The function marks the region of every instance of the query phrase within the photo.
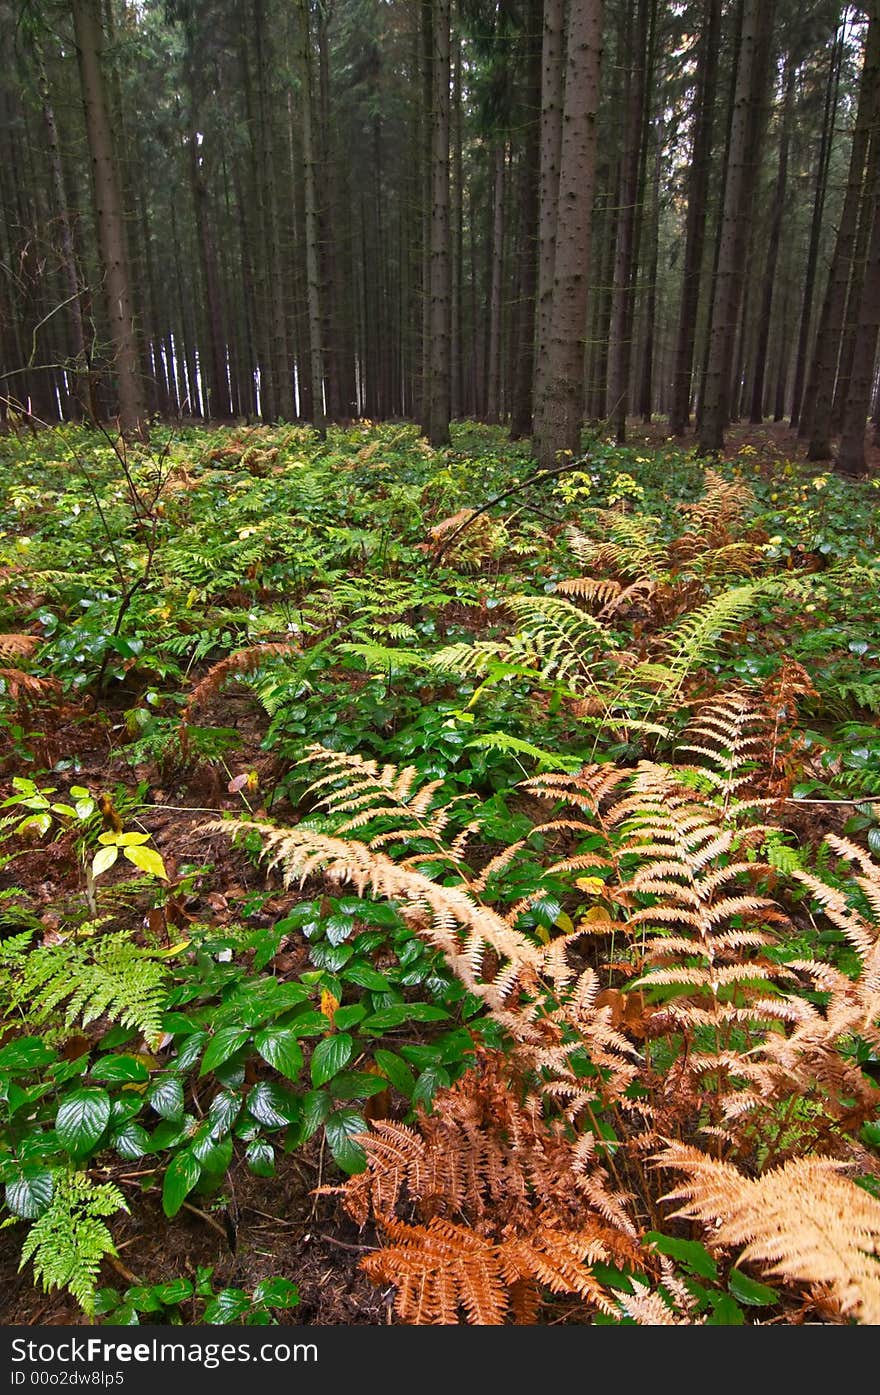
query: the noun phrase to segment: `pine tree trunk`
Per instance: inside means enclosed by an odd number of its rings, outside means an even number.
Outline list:
[[[545,351],[546,373],[536,400],[534,447],[539,463],[546,468],[556,464],[560,451],[579,452],[582,411],[584,354],[596,157],[603,9],[602,0],[571,0],[567,30],[562,147],[560,152],[551,314]]]
[[[312,422],[322,439],[326,433],[323,391],[322,323],[320,297],[319,240],[314,133],[313,128],[312,74],[309,0],[299,0],[300,18],[300,64],[302,100],[301,118],[304,168],[306,261],[310,376],[312,400]]]
[[[870,411],[880,319],[880,191],[875,180],[874,186],[871,228],[856,331],[852,368],[839,448],[835,464],[836,471],[848,476],[857,476],[866,473],[865,444],[865,424]]]
[[[763,420],[764,390],[767,359],[771,325],[776,272],[787,192],[788,165],[791,122],[796,71],[789,56],[787,62],[777,176],[775,187],[764,276],[752,386],[750,417],[751,423],[760,424]]]
[[[769,67],[775,0],[745,0],[743,23],[730,142],[730,152],[724,194],[718,264],[715,280],[709,350],[699,429],[700,453],[713,453],[724,449],[724,429],[730,414],[731,369],[740,314],[743,282],[762,129],[762,109]]]
[[[94,192],[96,222],[105,278],[107,312],[116,374],[120,430],[125,434],[144,432],[144,403],[133,318],[121,193],[113,145],[104,80],[101,65],[102,31],[96,0],[71,0],[71,4]]]
[[[487,383],[487,403],[486,420],[490,423],[498,423],[501,418],[500,394],[501,390],[501,350],[502,282],[504,232],[504,193],[505,147],[503,142],[496,145],[492,155],[492,189],[491,283],[490,287]]]
[[[670,433],[681,436],[689,425],[692,374],[701,278],[704,251],[718,73],[718,60],[721,23],[721,0],[704,0],[702,36],[694,101],[692,151],[689,175],[682,287],[676,349],[672,405],[670,415]]]
[[[510,430],[511,439],[527,438],[532,432],[538,244],[537,240],[539,215],[541,71],[541,0],[529,0],[527,15],[527,67],[522,118],[523,144],[518,173],[519,255],[517,263],[519,269],[516,286],[517,346],[513,377]]]
[[[565,67],[565,0],[544,0],[541,72],[540,158],[536,349],[534,397],[535,403],[544,393],[552,310],[561,153]]]
[[[848,288],[854,254],[860,202],[867,154],[872,130],[880,121],[880,7],[873,5],[871,10],[860,83],[856,121],[852,139],[847,183],[830,270],[820,315],[814,355],[805,401],[810,410],[808,418],[810,429],[807,459],[828,461],[832,455],[832,408]]]
[[[451,299],[449,242],[450,206],[449,202],[450,32],[450,0],[433,0],[432,49],[431,170],[432,209],[430,235],[429,367],[427,435],[431,445],[436,448],[449,444]]]

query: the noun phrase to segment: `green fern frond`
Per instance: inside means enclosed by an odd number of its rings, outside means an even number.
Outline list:
[[[557,596],[523,596],[509,598],[507,605],[520,627],[518,634],[511,639],[507,657],[538,669],[543,679],[569,683],[576,688],[581,688],[585,680],[589,681],[592,656],[597,649],[604,653],[616,648],[616,643],[608,630],[595,618],[572,603]]]
[[[720,640],[742,624],[754,607],[758,598],[767,588],[766,582],[754,582],[727,589],[687,616],[671,634],[666,662],[673,677],[673,689],[678,689],[688,674],[712,657]]]
[[[470,747],[493,750],[515,756],[524,756],[536,762],[539,770],[555,770],[574,773],[582,766],[583,760],[576,756],[569,756],[540,748],[526,741],[504,732],[490,732],[479,735],[466,744]]]
[[[157,953],[134,944],[126,932],[117,932],[81,942],[38,946],[21,956],[10,989],[10,1013],[23,1014],[33,1024],[46,1022],[61,1007],[66,1028],[77,1022],[84,1026],[102,1016],[154,1038],[159,1034],[170,974]]]
[[[89,1317],[94,1314],[97,1280],[101,1263],[105,1256],[117,1254],[104,1218],[129,1209],[119,1188],[110,1183],[94,1184],[85,1172],[66,1172],[58,1170],[55,1174],[52,1200],[47,1210],[31,1227],[24,1241],[19,1270],[32,1258],[35,1278],[46,1291],[56,1288],[67,1288]]]

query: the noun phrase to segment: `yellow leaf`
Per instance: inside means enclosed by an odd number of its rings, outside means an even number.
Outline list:
[[[568,914],[563,910],[558,915],[554,923],[557,927],[567,933],[572,933],[575,929],[572,921]]]
[[[340,1005],[339,1000],[331,993],[324,988],[321,992],[320,1005],[320,1012],[331,1022],[336,1011]]]
[[[576,879],[576,885],[580,888],[594,895],[599,895],[605,890],[605,883],[601,878],[595,877],[584,877]]]

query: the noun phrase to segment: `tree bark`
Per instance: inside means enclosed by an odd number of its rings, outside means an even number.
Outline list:
[[[450,0],[433,0],[432,55],[431,170],[432,209],[430,235],[429,389],[428,394],[427,435],[431,445],[436,448],[449,444],[450,398],[450,353],[451,319],[450,312],[449,195],[450,173],[449,169],[450,65]]]
[[[554,466],[561,451],[579,452],[582,412],[584,351],[589,276],[602,42],[603,0],[571,0],[567,30],[562,146],[559,167],[552,304],[546,349],[546,375],[536,399],[534,451],[542,467]]]
[[[775,0],[746,0],[743,13],[743,25],[731,132],[730,151],[724,195],[718,265],[715,280],[709,350],[699,430],[700,453],[713,453],[724,449],[724,429],[730,413],[731,371],[739,316],[761,134],[761,110],[769,67]]]
[[[92,175],[96,222],[105,282],[107,312],[116,373],[120,429],[124,434],[143,433],[145,428],[143,391],[139,373],[138,352],[133,320],[128,261],[121,194],[110,125],[106,92],[101,66],[102,30],[96,0],[71,0],[71,6]]]
[[[721,0],[703,0],[703,31],[698,65],[694,106],[692,149],[689,177],[681,298],[676,346],[672,405],[670,415],[670,430],[673,435],[682,435],[689,425],[691,389],[697,317],[704,249],[718,73],[718,59],[721,24]]]

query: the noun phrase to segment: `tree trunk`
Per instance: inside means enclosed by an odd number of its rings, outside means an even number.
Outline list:
[[[501,418],[500,394],[501,390],[501,351],[502,283],[504,232],[504,196],[505,144],[501,142],[495,146],[492,157],[493,179],[491,261],[491,283],[490,287],[487,386],[487,407],[486,418],[489,423],[498,423]]]
[[[698,64],[694,105],[692,151],[689,175],[682,288],[676,348],[672,406],[670,414],[670,430],[673,435],[683,435],[689,423],[691,388],[698,305],[704,250],[718,72],[718,59],[721,23],[721,0],[703,0],[703,33]]]
[[[713,453],[724,449],[724,429],[730,413],[731,372],[739,316],[756,177],[760,148],[762,107],[769,68],[775,0],[745,0],[743,23],[731,133],[730,151],[724,195],[718,265],[715,279],[708,359],[699,430],[700,453]]]
[[[813,362],[806,396],[809,412],[810,431],[807,458],[811,460],[829,460],[832,455],[832,413],[835,383],[849,282],[854,255],[858,218],[867,154],[872,132],[880,121],[880,7],[873,5],[871,9],[861,76],[856,120],[852,141],[846,190],[837,233],[832,261],[820,315]]]
[[[582,411],[584,352],[595,175],[603,12],[602,0],[571,0],[567,32],[562,145],[559,166],[552,304],[546,349],[546,374],[536,401],[534,444],[536,456],[543,467],[553,467],[562,451],[579,452]]]
[[[809,416],[802,421],[803,387],[812,316],[815,281],[835,118],[837,106],[843,45],[843,27],[833,45],[825,99],[821,140],[817,165],[816,186],[806,269],[792,393],[791,425],[800,427],[799,436],[807,436],[809,428]],[[809,399],[807,406],[811,412],[814,399]]]
[[[432,446],[438,448],[449,444],[450,396],[450,334],[449,173],[450,59],[450,0],[433,0],[433,14],[431,144],[431,172],[432,206],[430,248],[430,273],[429,356],[430,376],[428,396],[427,435]]]
[[[875,180],[874,186],[871,228],[856,331],[852,369],[839,447],[835,465],[837,471],[848,476],[857,476],[866,473],[865,446],[865,424],[870,411],[880,318],[880,191]]]
[[[565,0],[544,0],[541,70],[540,158],[537,302],[536,307],[537,329],[534,394],[535,404],[544,392],[552,311],[562,133],[565,66]]]
[[[773,300],[782,226],[786,200],[791,120],[796,70],[789,55],[787,60],[777,176],[775,187],[764,276],[752,386],[750,419],[753,424],[762,423],[766,366],[772,318]]]
[[[322,439],[326,433],[323,386],[322,324],[320,294],[319,240],[313,119],[312,76],[309,0],[299,0],[300,16],[300,66],[302,89],[302,134],[304,169],[306,263],[309,340],[309,355],[312,402],[312,423]]]
[[[96,0],[71,0],[71,6],[92,175],[97,230],[105,278],[107,312],[116,373],[120,430],[125,434],[144,432],[144,404],[130,294],[128,261],[120,187],[113,146],[104,79],[101,67],[102,31]]]
[[[541,0],[529,0],[527,15],[527,66],[523,114],[523,144],[518,175],[519,251],[516,291],[517,346],[512,389],[510,439],[528,438],[532,430],[537,273],[540,162],[539,127],[541,100]]]

